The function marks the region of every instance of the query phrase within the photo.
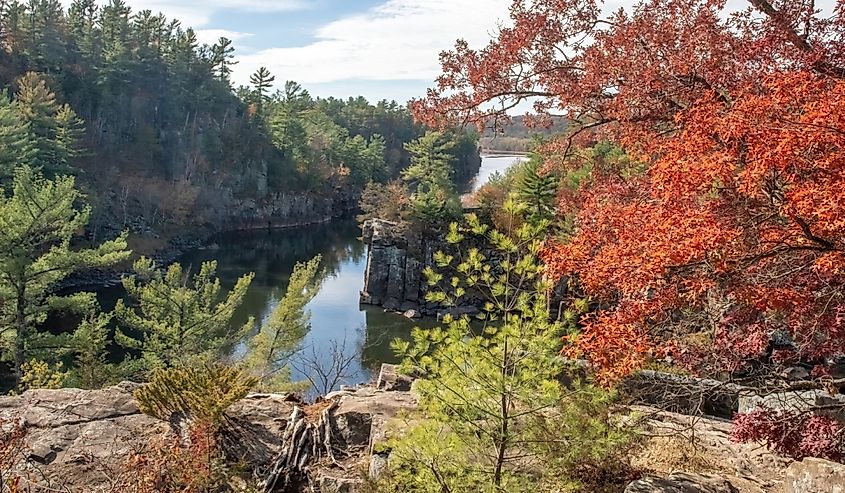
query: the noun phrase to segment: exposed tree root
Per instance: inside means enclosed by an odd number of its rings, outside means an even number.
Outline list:
[[[322,459],[326,459],[341,468],[335,457],[333,443],[332,411],[338,406],[337,401],[325,401],[304,408],[297,405],[292,412],[283,435],[284,447],[275,460],[274,465],[265,481],[264,492],[269,493],[276,491],[284,491],[294,481],[301,480],[307,477],[309,465]]]

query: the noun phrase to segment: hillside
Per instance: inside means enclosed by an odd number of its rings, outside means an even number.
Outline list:
[[[281,91],[271,92],[275,78],[265,68],[253,75],[251,87],[233,88],[229,79],[234,62],[231,41],[223,37],[212,46],[200,44],[192,28],[148,10],[133,12],[123,0],[113,0],[102,6],[93,0],[75,0],[66,12],[58,0],[40,0],[26,3],[4,2],[0,6],[0,81],[6,93],[0,100],[0,118],[18,131],[3,131],[3,145],[11,154],[0,160],[6,180],[17,163],[30,162],[50,174],[75,174],[94,209],[88,234],[93,241],[129,228],[136,248],[143,250],[162,248],[158,237],[248,225],[276,225],[326,219],[312,210],[325,209],[336,215],[349,211],[366,182],[394,179],[409,160],[404,144],[424,134],[405,106],[385,100],[374,105],[362,98],[344,100],[312,98],[299,84],[288,82]],[[455,177],[468,176],[479,163],[473,137],[455,132]]]
[[[552,117],[552,124],[548,126],[529,124],[524,115],[510,117],[510,121],[501,128],[487,128],[478,141],[484,151],[528,152],[531,148],[535,139],[539,138],[546,139],[562,133],[568,128],[568,122],[563,117]]]

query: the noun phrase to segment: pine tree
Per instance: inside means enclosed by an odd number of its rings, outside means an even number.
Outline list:
[[[99,82],[108,92],[116,92],[121,84],[127,82],[131,71],[130,42],[129,44],[130,30],[129,18],[131,11],[130,7],[122,0],[110,0],[108,4],[102,7],[100,17],[100,25],[101,29],[103,66],[99,72]]]
[[[405,145],[405,149],[411,155],[411,165],[401,173],[403,180],[410,185],[427,189],[438,188],[449,189],[453,188],[451,176],[451,164],[454,158],[449,152],[454,147],[454,143],[446,139],[443,133],[430,131],[421,137]]]
[[[35,68],[48,74],[60,71],[67,54],[66,46],[63,40],[66,28],[63,8],[59,0],[29,0],[27,6],[24,26],[28,44],[29,57],[34,64]]]
[[[128,333],[119,329],[114,339],[122,346],[141,352],[143,366],[148,370],[165,367],[181,366],[199,361],[215,360],[222,355],[222,351],[240,338],[252,325],[252,319],[242,328],[232,328],[230,323],[235,311],[240,305],[253,278],[251,273],[241,277],[230,292],[223,293],[219,279],[215,277],[216,262],[204,262],[189,286],[188,275],[178,263],[171,264],[166,270],[159,270],[151,259],[141,258],[132,266],[136,275],[123,277],[123,285],[128,295],[138,306],[130,306],[120,299],[115,308],[115,315],[122,326],[132,330]],[[135,338],[134,333],[141,334]]]
[[[304,309],[317,293],[322,283],[322,276],[318,270],[322,257],[318,256],[305,263],[297,263],[293,269],[285,295],[274,310],[268,320],[256,335],[249,341],[249,349],[245,364],[260,380],[262,387],[271,389],[279,388],[287,382],[287,370],[285,365],[310,329],[310,314]]]
[[[227,84],[230,84],[230,76],[232,72],[232,66],[239,62],[233,61],[235,48],[232,45],[232,41],[225,37],[221,37],[215,45],[211,49],[211,62],[213,70],[219,79]]]
[[[460,205],[453,181],[451,164],[454,158],[449,152],[454,146],[453,142],[445,138],[444,134],[430,131],[420,138],[405,145],[405,149],[411,154],[411,165],[402,172],[402,178],[410,187],[414,188],[410,204],[411,218],[428,228],[454,220],[460,214]]]
[[[111,383],[115,375],[114,365],[108,363],[108,348],[110,341],[109,333],[110,333],[109,325],[113,317],[111,313],[92,313],[82,321],[71,337],[70,345],[74,360],[74,364],[69,376],[70,381],[74,387],[86,389],[95,389],[100,388]]]
[[[0,343],[6,356],[13,361],[17,380],[21,378],[21,366],[28,358],[37,329],[51,310],[90,310],[94,304],[93,294],[85,293],[66,296],[58,296],[52,291],[58,283],[73,273],[84,269],[108,267],[126,259],[128,254],[125,234],[91,249],[74,250],[70,248],[71,238],[88,223],[90,209],[76,207],[80,194],[72,177],[59,177],[49,181],[31,168],[25,166],[16,169],[11,194],[0,193]]]
[[[22,119],[28,127],[34,149],[34,154],[31,165],[39,167],[46,173],[50,175],[72,171],[70,160],[78,151],[78,140],[82,135],[81,123],[69,106],[59,104],[54,93],[49,89],[46,82],[37,74],[30,72],[18,79],[19,89],[15,101],[15,105]]]
[[[100,55],[99,49],[99,29],[97,25],[97,20],[99,8],[95,0],[74,0],[69,8],[67,16],[68,20],[68,28],[82,57],[90,63],[96,62],[96,58]]]
[[[11,178],[15,167],[22,165],[30,164],[34,156],[34,148],[31,141],[28,125],[21,118],[16,108],[4,93],[0,98],[0,184],[4,180]]]
[[[250,76],[250,81],[254,87],[255,96],[254,97],[258,115],[263,116],[264,105],[269,98],[268,94],[273,82],[275,81],[275,76],[272,76],[267,68],[262,66],[255,73]]]
[[[80,154],[80,143],[84,133],[83,123],[69,105],[65,104],[60,108],[56,114],[56,157],[53,169],[63,172],[70,172],[74,170],[70,162]]]
[[[554,217],[555,205],[559,181],[557,177],[551,174],[541,174],[540,170],[542,162],[538,156],[534,156],[520,168],[516,184],[517,198],[528,206],[528,217],[534,220],[549,220]]]

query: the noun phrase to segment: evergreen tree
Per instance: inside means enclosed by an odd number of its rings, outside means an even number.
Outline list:
[[[97,58],[100,54],[99,49],[99,29],[97,25],[97,21],[99,10],[96,0],[74,0],[69,8],[67,17],[68,28],[71,35],[79,52],[88,63],[96,63]]]
[[[564,325],[550,322],[548,307],[550,290],[539,256],[546,224],[526,224],[509,233],[492,229],[470,214],[464,227],[453,223],[446,239],[460,252],[451,256],[439,251],[434,257],[438,269],[428,268],[425,275],[432,289],[426,299],[438,303],[455,304],[468,298],[486,301],[474,327],[467,316],[457,319],[446,317],[443,327],[430,330],[414,329],[412,342],[397,340],[393,345],[404,358],[402,370],[425,375],[415,384],[422,413],[413,417],[413,424],[402,437],[390,441],[393,482],[377,490],[429,493],[448,491],[532,492],[539,491],[594,491],[579,483],[579,474],[595,481],[600,469],[623,455],[633,436],[607,418],[613,395],[576,380],[568,390],[559,381],[565,365],[559,355]],[[515,223],[525,212],[525,205],[509,199],[503,210]]]
[[[66,104],[61,106],[55,116],[56,124],[56,157],[52,169],[67,172],[74,170],[71,164],[73,158],[77,157],[80,153],[80,142],[84,134],[83,122],[79,119],[69,105]]]
[[[30,58],[38,70],[48,73],[60,72],[62,64],[67,54],[66,46],[64,42],[65,22],[63,8],[59,0],[29,0],[26,11],[25,24],[25,30]]]
[[[211,64],[214,72],[220,80],[224,82],[228,85],[230,82],[230,76],[232,72],[232,66],[239,62],[233,61],[235,48],[232,45],[232,41],[225,37],[221,37],[215,45],[211,49]]]
[[[259,379],[262,387],[270,389],[278,389],[288,382],[288,372],[286,364],[310,329],[310,314],[304,308],[318,292],[322,283],[322,275],[318,270],[322,257],[318,256],[305,263],[297,263],[293,269],[285,295],[260,330],[249,342],[249,348],[245,363]]]
[[[30,164],[34,156],[34,147],[31,140],[28,126],[21,118],[17,110],[4,93],[0,98],[0,182],[11,177],[16,166]]]
[[[443,133],[430,131],[419,138],[405,145],[405,149],[411,154],[411,165],[401,173],[403,180],[410,185],[418,188],[431,189],[435,188],[448,189],[454,188],[451,177],[451,164],[454,158],[449,151],[454,147],[454,143],[446,139]]]
[[[25,166],[16,169],[10,194],[0,192],[0,337],[4,355],[14,363],[16,378],[20,381],[22,364],[27,360],[37,336],[36,330],[51,310],[88,310],[94,306],[93,294],[84,293],[67,296],[55,295],[53,290],[58,283],[74,272],[86,269],[108,267],[126,259],[128,255],[125,235],[91,249],[74,250],[70,248],[71,238],[87,224],[90,210],[75,206],[80,197],[72,177],[58,177],[54,180],[47,180],[31,168]]]
[[[77,152],[77,139],[82,135],[81,122],[67,105],[60,105],[56,100],[55,94],[49,89],[46,82],[37,74],[30,72],[18,79],[19,90],[16,96],[15,105],[22,120],[28,127],[34,151],[31,165],[39,167],[46,173],[53,175],[70,171],[69,161]]]
[[[453,181],[451,164],[454,158],[450,151],[455,145],[440,132],[427,132],[424,136],[405,145],[405,149],[411,154],[411,165],[402,172],[402,179],[414,190],[410,202],[411,218],[426,227],[432,227],[456,219],[460,213],[460,205]]]
[[[262,66],[255,73],[250,76],[250,81],[254,88],[254,97],[258,115],[263,116],[264,105],[269,98],[268,94],[273,82],[275,81],[275,76],[272,76],[267,68]]]
[[[151,259],[141,258],[132,266],[136,275],[123,277],[123,285],[128,295],[138,306],[130,306],[119,299],[114,311],[118,321],[131,332],[118,331],[115,337],[117,342],[124,347],[141,352],[141,363],[145,370],[167,367],[181,366],[202,360],[214,360],[252,326],[252,319],[242,328],[232,328],[230,322],[235,310],[241,305],[254,274],[248,274],[239,278],[232,290],[224,295],[219,279],[215,278],[216,262],[205,262],[194,276],[190,286],[187,274],[179,263],[174,263],[165,270],[159,270]]]
[[[69,379],[72,386],[85,389],[98,389],[111,383],[116,375],[114,366],[108,362],[108,348],[110,341],[110,332],[109,325],[113,317],[112,313],[92,313],[82,321],[71,337],[70,345],[74,360],[74,366],[70,372]]]
[[[102,45],[102,67],[99,71],[99,82],[110,99],[115,99],[122,85],[128,81],[132,70],[131,63],[129,38],[130,34],[130,25],[129,20],[131,9],[123,0],[111,0],[101,9],[100,22]]]
[[[454,304],[468,296],[478,296],[486,302],[480,318],[484,328],[480,333],[472,330],[468,316],[457,319],[447,318],[445,327],[432,330],[414,329],[413,344],[398,339],[393,345],[404,358],[405,371],[422,371],[427,377],[419,382],[422,409],[431,422],[416,433],[442,433],[443,437],[464,444],[459,453],[464,463],[463,473],[443,480],[454,485],[469,481],[482,490],[490,486],[502,491],[530,491],[526,478],[512,477],[509,465],[515,463],[513,457],[530,453],[531,446],[524,425],[524,417],[543,413],[552,409],[564,394],[556,378],[562,369],[559,353],[560,327],[549,322],[548,301],[549,286],[543,281],[543,268],[538,258],[542,241],[540,228],[526,226],[513,235],[491,229],[471,215],[464,230],[453,223],[447,240],[458,246],[472,236],[490,245],[498,261],[486,256],[477,247],[465,247],[459,256],[439,252],[434,256],[439,270],[427,269],[426,277],[433,289],[426,299],[433,302]],[[508,214],[517,215],[516,205],[512,202],[506,205]]]
[[[551,220],[554,216],[556,199],[559,179],[551,174],[542,174],[540,170],[542,163],[540,156],[534,155],[529,161],[521,166],[516,182],[516,191],[518,199],[528,206],[528,217],[534,220]]]

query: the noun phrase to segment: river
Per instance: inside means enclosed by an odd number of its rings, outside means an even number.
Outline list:
[[[257,321],[264,321],[277,305],[285,290],[294,265],[321,254],[325,277],[320,291],[307,307],[311,315],[311,329],[302,342],[302,350],[294,358],[293,379],[305,377],[296,362],[316,356],[329,365],[333,343],[343,347],[344,354],[354,358],[347,369],[343,384],[352,385],[369,381],[377,371],[382,362],[397,362],[389,343],[397,337],[408,338],[414,326],[433,327],[437,322],[431,319],[409,320],[400,314],[384,312],[382,308],[359,306],[359,292],[362,288],[367,257],[366,247],[360,238],[360,229],[353,220],[339,220],[328,223],[287,229],[224,233],[212,239],[208,246],[187,252],[177,260],[185,267],[195,271],[203,261],[216,260],[219,264],[217,274],[224,288],[229,290],[239,277],[248,272],[254,272],[255,276],[242,305],[233,317],[232,324],[239,327],[251,316]],[[517,157],[485,156],[476,182],[483,185],[495,171],[502,172],[521,158]],[[118,287],[100,289],[98,294],[102,307],[110,310],[123,290]]]

